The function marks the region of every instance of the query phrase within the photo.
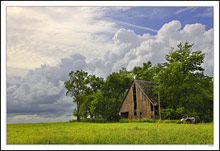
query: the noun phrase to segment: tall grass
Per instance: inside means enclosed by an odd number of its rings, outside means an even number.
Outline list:
[[[64,122],[62,123],[42,123],[10,124],[7,125],[7,144],[213,144],[213,123],[205,124],[190,124],[158,123],[139,122],[119,123],[98,123],[76,122]]]

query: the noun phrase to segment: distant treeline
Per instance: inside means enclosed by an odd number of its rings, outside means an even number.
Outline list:
[[[114,72],[107,76],[106,79],[94,75],[90,75],[85,71],[81,70],[69,72],[69,80],[64,82],[67,90],[66,95],[70,95],[73,99],[73,101],[77,106],[73,113],[77,118],[77,120],[88,118],[101,118],[110,121],[119,121],[120,119],[119,113],[122,101],[131,83],[134,79],[139,80],[153,81],[159,84],[153,88],[156,95],[160,91],[160,95],[161,105],[163,108],[161,112],[162,116],[162,119],[179,119],[188,116],[195,116],[197,123],[198,121],[205,122],[209,122],[213,121],[213,81],[212,77],[206,76],[204,74],[204,70],[201,66],[206,55],[200,51],[192,51],[193,44],[187,42],[178,44],[177,49],[171,48],[170,53],[166,55],[166,62],[157,64],[153,67],[150,61],[145,62],[142,67],[134,67],[132,71],[127,71],[126,68],[122,68],[119,72]]]

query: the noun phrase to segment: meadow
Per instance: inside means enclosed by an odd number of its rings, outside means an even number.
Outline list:
[[[98,123],[76,122],[58,122],[56,123],[34,123],[12,124],[7,124],[7,144],[213,144],[213,123],[191,124],[160,123],[135,122],[125,123]]]

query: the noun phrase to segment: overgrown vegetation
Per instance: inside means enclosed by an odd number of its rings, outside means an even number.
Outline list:
[[[181,43],[178,45],[178,49],[174,51],[172,50],[166,57],[167,62],[163,63],[160,71],[155,78],[155,80],[159,84],[156,88],[161,94],[161,104],[165,109],[162,114],[164,119],[178,119],[184,116],[194,116],[197,121],[209,122],[213,120],[213,83],[212,78],[204,75],[204,70],[201,65],[202,65],[205,55],[205,54],[200,51],[192,51],[192,46],[194,46],[187,43]]]
[[[107,120],[111,122],[113,121],[117,121],[120,119],[119,114],[120,107],[123,98],[129,86],[133,79],[133,75],[124,68],[117,73],[113,73],[108,76],[105,81],[102,77],[97,77],[94,75],[88,75],[88,73],[84,71],[79,71],[73,72],[73,71],[69,73],[70,79],[64,83],[67,90],[67,95],[73,96],[73,102],[76,103],[77,107],[74,112],[74,115],[77,116],[77,120],[80,121],[80,117],[82,118],[86,118],[89,116],[92,118],[102,118]]]
[[[158,123],[141,122],[117,123],[103,123],[71,122],[65,122],[61,123],[37,123],[15,124],[7,124],[7,144],[213,144],[213,123],[199,124],[190,124]]]
[[[84,119],[88,117],[93,118],[100,118],[110,122],[116,121],[120,121],[119,111],[124,97],[129,86],[134,79],[152,81],[159,83],[154,88],[155,93],[160,93],[162,110],[162,119],[173,120],[188,116],[194,116],[197,122],[213,122],[213,82],[212,77],[206,76],[204,74],[204,69],[201,67],[205,57],[205,54],[200,51],[193,51],[192,48],[194,46],[185,41],[185,43],[181,43],[177,46],[177,50],[171,49],[170,53],[166,55],[166,62],[158,64],[152,67],[150,60],[145,62],[142,67],[136,67],[131,71],[127,71],[124,67],[118,72],[111,73],[105,80],[103,78],[92,75],[88,75],[88,73],[84,71],[71,71],[69,75],[70,79],[65,82],[65,86],[67,90],[67,95],[70,95],[77,106],[73,114],[77,116],[77,120],[80,121],[80,117]]]
[[[146,119],[148,118],[142,119],[120,119],[119,121],[115,122],[111,122],[105,119],[101,118],[87,118],[85,119],[81,119],[80,122],[95,123],[115,123],[119,122],[120,123],[140,123],[138,122],[143,123],[143,122],[148,123],[169,123],[182,124],[186,124],[186,122],[182,122],[179,120],[167,120],[151,119]],[[76,120],[69,120],[70,123],[77,122],[79,121]]]

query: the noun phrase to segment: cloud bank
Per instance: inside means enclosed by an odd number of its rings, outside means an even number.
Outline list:
[[[98,76],[106,77],[109,73],[117,71],[124,67],[131,71],[136,66],[142,66],[143,62],[151,61],[153,65],[160,63],[165,61],[165,55],[169,52],[171,47],[176,48],[177,44],[181,42],[189,41],[190,43],[194,43],[193,50],[200,50],[206,53],[205,61],[203,65],[205,69],[205,74],[213,76],[213,68],[214,62],[213,58],[214,54],[213,41],[213,28],[205,32],[205,25],[197,23],[195,24],[188,24],[181,28],[181,22],[174,20],[163,25],[158,31],[156,35],[151,35],[147,33],[142,35],[137,35],[134,31],[122,28],[116,31],[112,38],[111,45],[108,49],[108,41],[106,47],[103,47],[103,55],[99,56],[94,56],[90,58],[82,53],[73,53],[70,57],[66,57],[60,60],[60,62],[53,66],[49,65],[41,65],[41,67],[30,70],[26,76],[23,77],[7,76],[7,117],[8,122],[34,122],[57,121],[66,121],[73,118],[72,113],[75,106],[71,99],[65,95],[64,81],[68,79],[68,72],[81,69]]]
[[[7,7],[7,66],[12,67],[28,69],[39,68],[43,64],[54,66],[59,62],[61,58],[66,58],[75,53],[80,52],[86,57],[93,58],[97,56],[98,53],[100,56],[104,55],[104,51],[106,47],[111,48],[112,43],[109,41],[116,31],[115,23],[113,22],[103,20],[104,11],[97,7]]]

